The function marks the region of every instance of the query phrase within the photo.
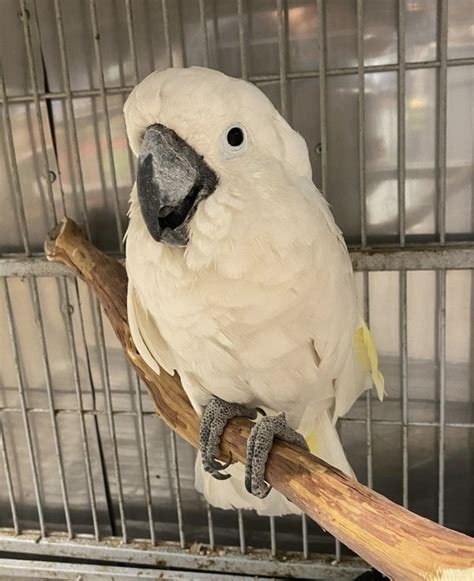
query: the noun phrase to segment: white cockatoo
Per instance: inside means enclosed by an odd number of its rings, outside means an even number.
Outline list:
[[[374,385],[382,398],[383,382],[371,336],[359,313],[352,267],[345,243],[325,200],[313,183],[307,143],[279,114],[265,95],[254,85],[210,69],[195,67],[153,72],[133,90],[123,108],[130,147],[138,158],[137,181],[131,193],[128,231],[126,241],[126,265],[129,278],[128,313],[132,335],[138,350],[150,367],[179,373],[184,388],[201,421],[201,451],[196,462],[196,486],[211,505],[223,508],[255,508],[260,514],[275,515],[300,512],[293,504],[264,482],[265,463],[274,437],[308,447],[315,454],[348,474],[353,475],[335,428],[336,419],[347,412],[362,391]],[[257,409],[264,415],[254,426],[248,446],[247,465],[223,465],[217,461],[220,436],[227,420],[238,415],[255,418]]]

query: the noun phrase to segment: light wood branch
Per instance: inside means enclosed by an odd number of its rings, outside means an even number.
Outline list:
[[[377,569],[394,579],[450,579],[454,580],[474,579],[474,540],[462,534],[448,529],[408,511],[345,475],[314,456],[282,442],[276,442],[269,457],[266,473],[267,481],[324,528]],[[178,434],[195,447],[199,447],[199,419],[190,404],[177,375],[172,377],[163,370],[158,377],[139,355],[133,343],[128,325],[126,304],[127,278],[125,268],[118,262],[97,249],[81,235],[77,226],[68,218],[51,233],[44,247],[49,260],[64,263],[74,270],[97,295],[127,356],[143,380],[153,401],[158,415]],[[247,441],[252,424],[249,420],[236,418],[229,423],[224,432],[221,448],[223,455],[245,463]]]

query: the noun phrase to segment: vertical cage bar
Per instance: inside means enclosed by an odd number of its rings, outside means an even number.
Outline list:
[[[25,210],[21,189],[19,174],[13,137],[10,112],[7,97],[4,74],[2,59],[0,57],[0,94],[2,101],[2,115],[6,147],[8,154],[8,163],[12,180],[14,197],[14,205],[16,209],[19,222],[22,240],[26,256],[31,254],[31,247],[29,239]]]
[[[358,65],[358,143],[359,165],[359,184],[360,214],[361,246],[366,248],[367,242],[367,219],[366,196],[366,178],[365,145],[365,86],[364,63],[364,25],[363,0],[357,0],[357,43]]]
[[[30,289],[32,296],[35,320],[36,325],[40,340],[40,345],[44,370],[45,383],[48,401],[50,419],[53,436],[54,447],[57,461],[59,478],[65,518],[68,535],[69,539],[73,537],[72,525],[71,521],[67,489],[65,479],[63,457],[55,412],[54,398],[51,377],[51,373],[48,355],[42,314],[36,277],[30,277]]]
[[[110,117],[108,108],[104,72],[103,58],[98,27],[96,0],[90,0],[90,7],[92,28],[99,85],[104,117],[107,152],[109,163],[110,178],[112,183],[114,210],[120,252],[123,252],[123,230],[120,212],[120,205],[113,150]]]
[[[275,558],[277,550],[276,538],[275,519],[274,515],[269,517],[270,529],[270,534],[271,552],[271,556]]]
[[[210,58],[210,54],[208,34],[207,27],[206,13],[206,9],[205,0],[199,0],[200,24],[203,41],[204,49],[203,53],[204,61],[204,66],[209,68]]]
[[[39,483],[39,479],[35,453],[33,446],[31,428],[28,416],[26,400],[25,387],[21,367],[19,351],[13,317],[13,313],[8,285],[6,279],[2,278],[3,285],[7,310],[7,320],[8,328],[13,354],[21,411],[25,432],[28,454],[32,475],[32,481],[36,503],[41,537],[45,536],[45,529],[44,514]]]
[[[206,501],[206,509],[208,521],[208,523],[209,545],[211,550],[214,550],[215,546],[215,538],[213,520],[212,511],[210,505]]]
[[[239,541],[240,548],[240,552],[245,555],[246,550],[245,531],[243,519],[243,511],[240,509],[237,510],[238,519]]]
[[[448,0],[439,0],[438,9],[438,56],[440,63],[438,74],[437,146],[438,178],[437,182],[438,196],[438,219],[439,241],[442,246],[446,241],[446,185],[447,163],[447,77],[448,23]],[[438,301],[438,360],[439,409],[438,458],[438,520],[442,525],[444,522],[445,468],[445,428],[446,378],[446,271],[442,270],[437,273]]]
[[[138,62],[136,40],[134,29],[134,20],[131,0],[125,0],[125,5],[127,25],[127,31],[130,50],[130,55],[132,63],[133,79],[134,85],[138,84],[139,76]],[[130,147],[128,147],[128,152],[131,175],[131,180],[133,183],[136,170],[136,159]],[[123,95],[124,104],[125,102],[125,96]]]
[[[279,71],[280,93],[281,107],[282,115],[286,120],[288,117],[288,101],[287,78],[287,53],[286,49],[287,35],[285,15],[284,11],[283,0],[277,0],[276,4],[277,10],[278,34],[279,64]]]
[[[439,240],[441,245],[444,245],[446,241],[446,183],[447,161],[447,59],[448,13],[448,4],[447,0],[439,0],[438,9],[438,55],[440,66],[438,73],[438,100],[437,123],[437,154],[438,170],[437,174],[438,180],[438,218]]]
[[[73,157],[75,170],[79,183],[79,196],[82,218],[87,238],[91,239],[91,232],[88,214],[83,173],[81,164],[79,142],[75,117],[69,70],[65,39],[64,25],[62,15],[61,0],[54,0],[54,6],[58,37],[61,61],[61,68],[64,91],[66,95],[67,122],[71,131],[73,150]]]
[[[169,16],[167,0],[162,0],[162,9],[164,32],[165,44],[168,64],[169,68],[173,66],[173,57],[171,41],[170,33],[169,20]]]
[[[16,504],[13,488],[12,481],[10,466],[7,451],[5,438],[4,433],[3,424],[3,420],[0,413],[0,446],[2,453],[3,461],[5,472],[6,482],[10,505],[11,511],[14,530],[16,535],[20,533],[20,529],[17,515]]]
[[[408,442],[408,357],[407,334],[407,275],[406,271],[401,271],[399,275],[400,279],[400,334],[401,356],[401,377],[402,399],[402,485],[403,483],[402,498],[403,506],[407,509],[409,502],[408,488],[409,482],[409,465]]]
[[[144,484],[145,499],[146,503],[150,534],[150,540],[152,545],[156,545],[156,540],[152,501],[150,479],[150,474],[147,451],[143,413],[142,396],[139,377],[135,374],[135,390],[137,410],[137,417],[139,432],[141,461],[143,469],[142,475]]]
[[[406,27],[405,8],[405,0],[399,0],[398,5],[398,61],[397,98],[398,138],[397,149],[399,233],[400,246],[404,247],[406,239],[406,134],[406,109],[405,105],[406,95],[406,62],[405,31]],[[399,276],[400,294],[400,329],[401,363],[402,416],[402,500],[404,508],[409,506],[409,463],[408,440],[408,351],[407,326],[407,271],[401,271]]]
[[[246,38],[244,22],[243,0],[237,0],[238,27],[239,33],[239,48],[240,52],[241,74],[242,79],[247,80],[248,78],[248,66]]]
[[[131,4],[131,0],[125,0],[125,4],[127,25],[127,30],[132,64],[134,84],[138,84],[139,74],[138,61],[136,45],[136,41],[134,29],[134,24],[133,13]]]
[[[177,451],[176,435],[174,431],[170,430],[170,434],[172,455],[172,465],[174,474],[175,484],[178,525],[180,544],[181,548],[185,548],[185,537],[183,523],[182,498],[178,458]]]
[[[29,73],[32,89],[34,106],[42,155],[43,177],[46,183],[48,198],[48,205],[52,220],[51,227],[57,224],[57,218],[51,181],[49,178],[49,165],[46,142],[45,134],[41,111],[37,78],[34,61],[30,22],[30,15],[27,9],[25,0],[20,0],[21,16],[23,27]]]
[[[214,1],[212,12],[212,33],[214,41],[214,45],[213,45],[215,49],[214,54],[214,63],[213,68],[219,71],[222,67],[222,65],[219,52],[219,48],[221,44],[221,34],[219,28],[219,20],[218,3]]]
[[[369,488],[373,488],[373,437],[372,414],[372,390],[366,390],[366,451],[367,473],[367,485]],[[364,318],[368,326],[370,327],[370,297],[369,274],[366,270],[363,274],[363,282],[364,294],[363,298],[364,302]]]
[[[99,542],[99,532],[96,501],[93,480],[90,454],[84,415],[83,400],[80,380],[79,367],[71,313],[70,309],[69,294],[65,277],[60,277],[60,286],[63,303],[63,312],[65,325],[71,358],[77,406],[77,411],[80,428],[84,459],[86,471],[86,478],[95,538]],[[75,281],[76,286],[78,281]],[[80,302],[79,309],[81,309]]]
[[[342,553],[341,548],[341,544],[339,540],[337,539],[335,539],[335,563],[339,563],[341,560],[341,555]]]
[[[321,168],[322,180],[321,189],[324,197],[328,196],[327,188],[328,184],[327,167],[327,103],[326,74],[326,37],[325,14],[325,9],[324,0],[317,0],[318,21],[319,57],[320,55],[319,70],[320,113],[321,143]]]
[[[359,175],[360,217],[361,241],[361,245],[363,248],[367,246],[367,209],[366,186],[365,128],[365,81],[364,64],[365,60],[364,53],[364,13],[363,0],[357,0],[357,44],[358,66],[358,127]],[[367,473],[367,485],[372,488],[373,484],[373,446],[372,423],[372,405],[371,390],[367,390],[366,395],[366,451]],[[366,270],[363,274],[363,288],[364,318],[368,326],[370,326],[369,285],[369,276]]]
[[[438,372],[439,394],[439,422],[438,445],[438,523],[444,524],[445,475],[445,431],[446,413],[445,409],[446,405],[446,271],[442,270],[437,273],[438,283],[438,320],[437,324],[438,342]]]
[[[399,0],[398,5],[398,84],[398,144],[397,148],[398,162],[398,200],[399,222],[399,237],[401,246],[405,246],[406,228],[406,194],[405,190],[406,178],[406,160],[405,149],[406,147],[405,122],[406,74],[405,41],[406,20],[405,17],[405,0]]]
[[[302,524],[302,538],[303,558],[308,560],[309,556],[309,548],[308,537],[307,518],[306,516],[303,512],[301,516]]]
[[[99,304],[98,299],[94,298],[95,315],[96,315],[99,352],[101,364],[101,373],[103,382],[107,417],[110,436],[112,444],[112,454],[115,478],[116,482],[119,510],[122,532],[122,538],[124,543],[128,543],[128,538],[126,521],[124,504],[122,480],[121,475],[118,452],[118,447],[113,409],[110,379],[105,342],[102,313]]]

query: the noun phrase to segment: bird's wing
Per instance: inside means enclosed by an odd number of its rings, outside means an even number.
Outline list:
[[[173,374],[175,367],[174,359],[153,318],[142,305],[138,296],[131,282],[129,281],[127,301],[127,305],[129,324],[133,340],[138,351],[147,364],[159,375],[161,367],[170,374]]]
[[[348,411],[363,391],[374,385],[381,401],[384,394],[384,378],[378,367],[378,357],[370,331],[360,315],[352,267],[342,233],[335,223],[327,205],[324,201],[320,207],[328,228],[329,242],[321,252],[326,253],[325,260],[329,285],[327,300],[323,302],[327,310],[331,311],[330,324],[326,326],[325,335],[316,335],[314,342],[315,351],[325,351],[329,359],[329,371],[334,370],[333,380],[335,392],[335,403],[333,413],[334,422]]]
[[[352,344],[345,364],[335,383],[335,406],[333,416],[334,422],[348,411],[363,391],[375,386],[378,397],[382,401],[384,394],[384,378],[378,366],[378,358],[373,339],[365,322],[361,318],[360,325],[353,335]]]

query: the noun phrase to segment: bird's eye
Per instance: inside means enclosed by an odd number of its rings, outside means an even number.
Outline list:
[[[224,159],[231,159],[242,156],[247,151],[250,140],[249,135],[245,127],[238,122],[234,122],[233,124],[228,126],[221,134],[221,149]]]
[[[229,129],[226,136],[227,142],[231,147],[236,148],[240,147],[244,140],[244,132],[240,127],[234,126]]]

